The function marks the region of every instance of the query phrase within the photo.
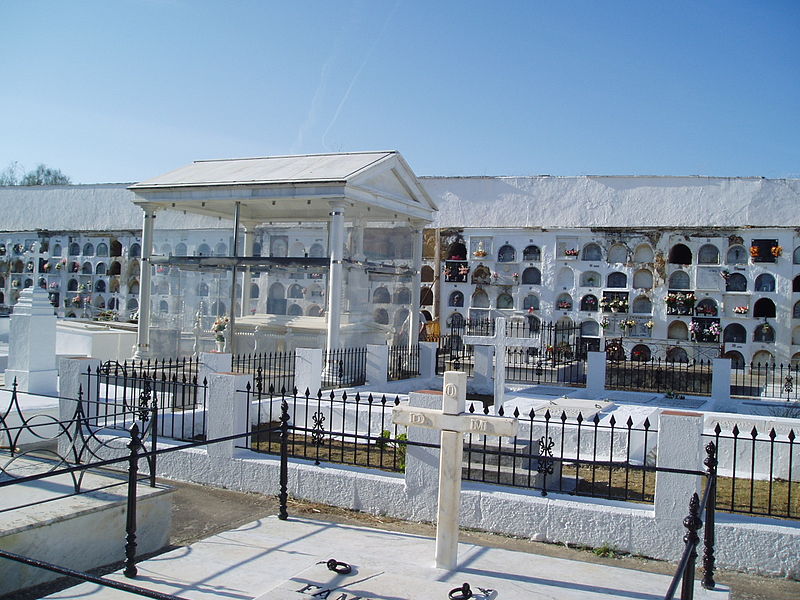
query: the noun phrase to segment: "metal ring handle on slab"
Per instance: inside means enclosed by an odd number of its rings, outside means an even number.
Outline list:
[[[348,564],[344,562],[340,562],[333,558],[331,558],[325,563],[328,569],[338,574],[348,574],[352,572],[352,567]]]
[[[448,598],[451,600],[467,600],[473,596],[472,591],[468,583],[465,582],[462,586],[453,589],[449,591]]]

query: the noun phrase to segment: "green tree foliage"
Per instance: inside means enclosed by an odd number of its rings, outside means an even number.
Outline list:
[[[28,186],[53,185],[63,185],[71,183],[70,178],[57,169],[50,168],[43,164],[38,165],[36,168],[22,175],[22,169],[16,161],[0,172],[0,186],[11,186],[15,185]]]

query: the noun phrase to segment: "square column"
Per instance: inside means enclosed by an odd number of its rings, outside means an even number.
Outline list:
[[[344,200],[330,200],[329,245],[330,266],[329,270],[328,289],[326,346],[329,351],[339,347],[339,330],[341,322],[341,307],[343,284],[342,285],[343,269],[342,263],[344,251],[344,210],[347,204]]]
[[[413,274],[411,294],[412,298],[410,310],[409,331],[409,347],[412,347],[418,343],[419,337],[420,304],[421,284],[421,274],[423,243],[422,223],[413,220],[412,225],[413,244],[412,265]]]
[[[154,224],[156,216],[154,208],[144,207],[142,243],[142,252],[140,272],[139,309],[139,316],[137,330],[137,343],[134,358],[139,359],[148,358],[150,354],[149,333],[151,306],[151,279],[152,273],[151,260],[153,241]]]

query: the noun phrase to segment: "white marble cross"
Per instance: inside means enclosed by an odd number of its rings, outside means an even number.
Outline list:
[[[393,409],[393,423],[441,430],[438,502],[435,562],[438,568],[451,570],[456,567],[459,530],[459,516],[464,433],[499,436],[516,436],[519,423],[514,418],[478,415],[460,411],[466,402],[466,373],[449,371],[444,374],[442,410],[402,405]]]
[[[515,337],[506,335],[506,320],[503,316],[495,319],[495,326],[493,335],[462,335],[462,341],[468,345],[493,347],[495,356],[493,381],[494,403],[496,407],[502,406],[504,399],[505,377],[505,367],[508,347],[538,347],[541,343],[540,337]],[[491,372],[492,364],[490,356],[486,368]],[[476,371],[478,368],[478,353],[476,353]],[[484,375],[489,376],[489,372]]]

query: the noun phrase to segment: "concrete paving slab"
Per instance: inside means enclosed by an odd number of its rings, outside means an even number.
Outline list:
[[[322,597],[369,600],[421,600],[447,598],[446,591],[468,582],[473,589],[495,590],[497,600],[530,600],[534,599],[597,600],[625,598],[632,600],[657,600],[663,597],[671,579],[667,576],[469,544],[459,544],[459,566],[451,572],[433,568],[434,540],[428,537],[306,519],[279,520],[275,517],[269,517],[139,563],[139,578],[127,581],[120,573],[111,574],[111,578],[196,600],[257,598],[278,600],[282,598],[314,598],[314,586],[302,592],[292,586],[300,582],[324,585],[326,580],[312,581],[308,574],[319,573],[318,565],[334,558],[370,575],[351,591],[368,595],[353,596],[345,586],[338,592]],[[100,600],[130,598],[128,594],[90,584],[83,584],[47,597],[54,599]],[[721,599],[729,597],[726,588],[710,592],[697,587],[696,599]]]

